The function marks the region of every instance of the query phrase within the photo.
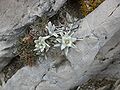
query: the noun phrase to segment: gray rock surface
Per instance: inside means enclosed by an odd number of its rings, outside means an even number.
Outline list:
[[[99,74],[99,72],[103,71],[106,72],[106,67],[107,69],[110,64],[111,66],[111,62],[114,61],[115,54],[120,50],[119,46],[120,38],[119,40],[120,34],[120,25],[119,27],[120,21],[120,9],[119,5],[120,1],[116,0],[106,0],[94,11],[86,17],[84,18],[82,23],[81,24],[81,29],[80,27],[77,33],[76,31],[76,36],[85,37],[85,36],[89,36],[91,37],[87,39],[87,38],[82,41],[80,41],[76,44],[79,50],[80,51],[71,50],[71,51],[68,55],[68,59],[71,63],[72,66],[77,73],[78,79],[77,78],[76,83],[77,81],[81,83],[84,81],[86,81],[82,78],[93,76]],[[108,5],[108,4],[112,6],[110,8]],[[113,73],[113,76],[115,76],[115,73]],[[109,50],[112,48],[113,48],[113,50]],[[116,61],[119,62],[119,59]],[[116,67],[115,64],[114,67]],[[117,73],[120,74],[119,72]],[[113,70],[112,72],[114,72]],[[119,67],[119,64],[118,65]]]
[[[11,58],[15,56],[14,53],[16,52],[16,48],[15,46],[16,42],[18,39],[19,35],[20,35],[26,30],[24,30],[27,25],[33,22],[37,15],[38,16],[43,16],[41,15],[45,14],[49,16],[55,14],[55,12],[67,1],[65,0],[0,0],[0,71],[10,62]]]
[[[118,0],[106,0],[95,10],[87,16],[79,23],[80,25],[79,29],[76,33],[75,36],[82,37],[85,39],[82,41],[77,42],[76,46],[79,48],[76,50],[71,49],[67,57],[68,61],[64,61],[62,57],[57,56],[57,59],[54,55],[54,57],[48,57],[48,60],[43,60],[43,62],[37,66],[35,67],[29,68],[31,67],[25,67],[21,69],[10,79],[8,81],[4,87],[3,90],[68,90],[73,87],[83,83],[89,79],[90,77],[95,75],[105,70],[109,72],[109,67],[107,70],[108,65],[111,65],[111,63],[114,59],[113,58],[118,51],[120,50],[119,48],[119,44],[120,38],[119,40],[120,30],[120,6],[119,8],[120,1]],[[53,63],[53,60],[61,60],[65,62],[56,67],[49,67],[51,66],[49,65]],[[89,36],[91,38],[86,38]],[[114,67],[116,67],[115,64]],[[112,50],[110,49],[113,48]],[[118,63],[117,66],[119,65]]]

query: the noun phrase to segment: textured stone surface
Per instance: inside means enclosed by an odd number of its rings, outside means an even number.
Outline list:
[[[73,50],[69,53],[67,58],[71,63],[72,67],[73,67],[75,72],[77,72],[78,79],[75,81],[84,81],[84,79],[83,79],[85,76],[90,77],[88,76],[93,76],[106,69],[111,63],[115,59],[112,59],[116,52],[120,50],[119,47],[118,47],[116,45],[118,45],[120,40],[119,38],[120,36],[120,25],[119,27],[120,21],[120,7],[118,7],[120,1],[116,0],[107,0],[101,4],[98,8],[82,20],[84,21],[82,22],[81,23],[81,29],[80,27],[77,33],[76,31],[76,36],[82,37],[89,36],[92,38],[88,39],[86,38],[82,41],[80,41],[76,44],[79,49],[79,51],[77,48],[77,51]],[[110,49],[115,47],[115,46],[117,47],[117,48],[116,48],[112,50],[114,52],[110,52]],[[108,5],[108,4],[112,6],[110,8]],[[118,61],[119,63],[119,60]]]
[[[51,58],[49,57],[47,61],[44,60],[39,66],[30,68],[31,67],[25,67],[21,69],[9,80],[8,81],[4,87],[4,90],[68,90],[78,85],[79,84],[81,84],[90,78],[90,77],[95,75],[102,71],[106,70],[106,67],[114,60],[110,58],[109,59],[103,58],[106,57],[114,57],[115,53],[119,50],[116,45],[120,41],[119,37],[120,29],[120,6],[119,8],[120,1],[118,0],[107,0],[101,4],[98,8],[86,17],[80,22],[80,26],[78,31],[76,32],[75,36],[82,37],[85,39],[82,41],[77,42],[76,46],[79,48],[76,50],[71,49],[67,57],[69,61],[64,61],[61,57],[62,56],[56,58],[52,57]],[[53,68],[49,65],[53,62],[53,58],[55,60],[61,60],[65,62],[59,65]],[[116,46],[116,48],[111,50],[110,49],[114,47]],[[87,37],[89,36],[90,38]]]
[[[30,23],[32,23],[36,17],[37,16],[42,16],[43,14],[48,15],[52,15],[64,4],[66,0],[0,0],[0,71],[2,70],[4,66],[5,66],[10,62],[11,58],[15,56],[14,54],[15,52],[15,44],[17,40],[18,36],[22,34],[22,32],[24,32],[25,27],[22,27],[26,25],[26,26]]]
[[[13,79],[11,82],[15,84],[10,85],[12,86],[10,87],[6,87],[5,90],[34,90],[35,86],[40,82],[41,82],[42,78],[44,74],[45,72],[46,74],[46,70],[40,66],[37,66],[32,68],[28,67],[25,67],[21,69],[21,70],[16,73],[17,77],[18,78],[15,77],[16,79]],[[17,83],[19,87],[20,84],[21,86],[19,88],[15,86],[17,85],[15,83]],[[18,81],[23,81],[21,82],[16,82],[16,80],[17,79]],[[14,76],[12,77],[14,78]]]

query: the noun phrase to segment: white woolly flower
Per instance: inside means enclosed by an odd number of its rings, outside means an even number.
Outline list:
[[[73,37],[72,38],[73,33],[69,35],[70,32],[67,33],[63,34],[65,35],[61,34],[61,39],[57,39],[57,41],[61,44],[56,44],[55,47],[57,46],[61,46],[61,50],[65,50],[65,55],[67,55],[69,47],[70,48],[76,48],[76,45],[75,47],[74,42],[78,39]]]
[[[35,44],[35,48],[34,51],[38,51],[38,53],[42,52],[46,49],[44,48],[49,48],[50,46],[44,41],[50,37],[51,36],[41,37],[41,36],[38,38],[39,39],[34,41],[36,45]]]
[[[54,24],[53,23],[53,26],[51,22],[48,22],[48,26],[46,26],[46,30],[47,29],[50,36],[53,36],[58,37],[57,33],[55,31],[56,28]]]
[[[67,47],[74,47],[74,46],[73,42],[77,41],[75,40],[77,39],[70,36],[68,34],[64,34],[66,35],[62,36],[62,41],[61,50],[65,49]]]

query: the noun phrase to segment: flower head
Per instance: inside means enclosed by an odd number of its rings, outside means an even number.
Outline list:
[[[62,37],[62,41],[61,50],[65,49],[66,47],[70,47],[74,48],[74,44],[73,43],[78,39],[71,37],[73,36],[68,35],[68,33],[63,36]]]
[[[44,41],[50,37],[51,36],[41,37],[41,36],[38,38],[39,39],[34,41],[36,45],[35,44],[35,48],[34,51],[38,51],[38,53],[43,52],[45,49],[51,47]]]
[[[57,33],[55,31],[56,28],[54,24],[53,23],[53,26],[51,22],[48,22],[48,26],[46,26],[46,30],[47,29],[50,36],[53,36],[58,37]]]
[[[63,34],[65,35],[61,34],[61,39],[57,39],[57,40],[60,44],[59,45],[57,44],[56,46],[61,46],[61,50],[65,50],[65,54],[67,55],[69,47],[70,48],[76,48],[76,45],[75,47],[74,42],[78,39],[73,37],[72,36],[73,32],[71,35],[70,32],[67,33]],[[70,34],[70,35],[69,36],[69,34]]]

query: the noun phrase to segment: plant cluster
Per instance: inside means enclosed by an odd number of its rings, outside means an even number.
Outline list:
[[[53,18],[53,19],[48,21],[48,18],[44,17],[40,18],[36,21],[35,21],[33,25],[32,25],[28,28],[27,29],[27,33],[26,31],[25,35],[21,36],[19,41],[18,42],[19,47],[18,48],[18,55],[20,56],[20,60],[26,65],[32,66],[36,64],[37,58],[48,58],[46,57],[49,51],[50,52],[52,51],[50,50],[55,50],[55,48],[60,48],[62,52],[66,55],[68,54],[69,48],[76,48],[75,43],[78,39],[78,38],[77,38],[73,36],[79,26],[76,22],[77,20],[76,18],[72,18],[67,12],[65,18],[64,16],[57,19]],[[51,24],[53,23],[50,21],[52,21],[56,24]],[[79,39],[79,40],[83,40],[81,39]]]
[[[79,26],[77,24],[77,26],[73,24],[69,24],[68,26],[60,25],[61,26],[56,26],[49,21],[47,26],[45,28],[47,34],[43,36],[39,36],[38,39],[37,39],[33,42],[35,43],[35,47],[34,51],[35,51],[37,55],[43,55],[48,52],[49,49],[51,48],[60,47],[62,52],[63,51],[65,52],[63,53],[67,56],[69,48],[76,48],[75,43],[78,39],[76,39],[78,38],[73,37],[73,34],[75,33],[75,29]],[[79,40],[83,40],[81,39],[79,39]]]

